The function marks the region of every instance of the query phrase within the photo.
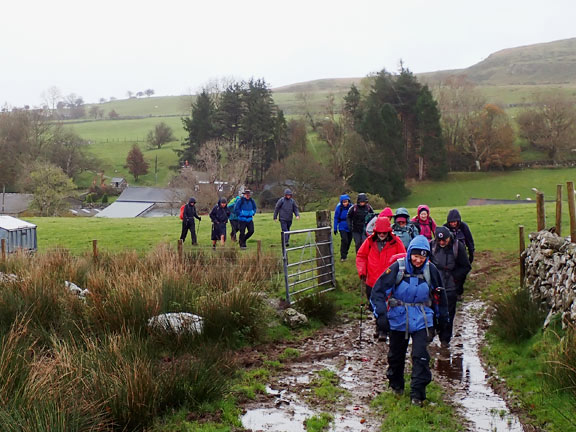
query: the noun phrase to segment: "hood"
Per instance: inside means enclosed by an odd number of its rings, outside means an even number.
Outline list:
[[[347,194],[342,194],[340,197],[340,203],[341,205],[343,200],[349,200],[347,201],[351,202],[350,196]]]
[[[385,217],[392,217],[393,215],[393,213],[390,207],[387,207],[380,213],[379,218],[380,216]]]
[[[395,213],[394,218],[401,216],[406,217],[407,221],[410,218],[408,210],[405,208],[398,208]]]
[[[458,210],[457,209],[453,209],[449,211],[447,218],[447,222],[458,221],[456,222],[461,222],[461,216]]]
[[[196,203],[196,199],[193,197],[192,196],[189,200],[189,204],[194,203]]]
[[[374,229],[374,233],[381,232],[392,232],[391,224],[390,223],[389,219],[382,217],[383,218],[378,217],[375,223]]]
[[[218,202],[219,203],[227,203],[227,202],[226,198],[222,197],[221,197]]]
[[[426,250],[430,253],[430,246],[427,238],[423,235],[419,235],[413,238],[407,249],[406,268],[409,273],[413,273],[413,268],[411,262],[410,257],[412,249],[422,249]],[[429,255],[425,261],[424,265],[429,261]]]
[[[425,205],[419,205],[417,209],[417,217],[419,217],[420,213],[422,210],[426,210],[427,211],[429,216],[430,216],[430,211],[429,206]]]
[[[364,193],[360,193],[357,198],[357,203],[364,202],[368,202],[368,198],[366,194]]]
[[[289,189],[285,189],[284,191],[284,195],[293,195],[292,191]]]

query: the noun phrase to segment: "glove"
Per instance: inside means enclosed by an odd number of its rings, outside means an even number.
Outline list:
[[[336,230],[334,230],[334,235],[337,235],[338,231]]]
[[[471,253],[469,255],[469,260],[470,264],[472,264],[474,259],[474,255],[475,254]]]
[[[198,219],[200,221],[203,219],[199,216]]]
[[[428,328],[428,332],[427,339],[428,343],[431,343],[433,341],[436,334],[436,331],[434,327],[430,327]]]
[[[365,282],[367,277],[364,273],[364,275],[360,275],[360,279],[364,282]]]

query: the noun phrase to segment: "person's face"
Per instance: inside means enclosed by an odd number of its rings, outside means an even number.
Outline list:
[[[347,200],[343,200],[342,203],[343,206],[346,207],[349,205],[349,201]]]
[[[286,195],[285,196],[286,199],[291,199],[292,197],[292,195],[290,194],[288,194]]]
[[[365,206],[366,204],[366,202],[365,201],[361,201],[357,204],[360,206]]]
[[[226,207],[227,203],[225,202],[221,202],[220,205],[222,208]]]
[[[406,222],[405,220],[401,219],[396,221],[397,225],[401,227],[405,227],[407,223]]]
[[[425,220],[423,221],[427,220],[428,216],[428,212],[424,210],[425,211],[422,211],[419,215],[420,219]]]
[[[448,238],[438,239],[438,245],[443,248],[447,246],[450,242],[450,237],[446,237]]]
[[[414,267],[419,268],[425,263],[426,259],[426,257],[421,255],[411,255],[411,262]]]
[[[244,196],[246,199],[250,199],[251,198],[251,194],[249,193],[245,193]]]
[[[450,221],[449,224],[450,227],[453,228],[457,228],[458,224],[458,221]]]
[[[389,234],[388,232],[377,232],[376,234],[379,240],[382,241],[386,240],[388,238]]]

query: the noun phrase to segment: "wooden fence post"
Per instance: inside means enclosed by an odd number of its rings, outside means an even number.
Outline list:
[[[557,235],[561,237],[562,221],[562,184],[557,184],[556,207],[556,219],[555,230]]]
[[[537,230],[540,231],[545,229],[545,218],[544,195],[541,191],[536,194],[537,198]]]
[[[183,260],[183,240],[179,238],[177,246],[178,256],[179,261],[182,262]]]
[[[576,242],[576,211],[575,204],[574,183],[572,182],[567,182],[567,197],[569,209],[570,226],[570,230],[571,242]]]
[[[98,259],[98,240],[94,239],[96,240],[92,240],[93,259],[95,261],[99,260]]]
[[[4,239],[1,239],[1,255],[2,261],[5,261],[6,259],[6,239],[2,238]]]
[[[525,260],[523,256],[523,252],[525,251],[525,243],[524,226],[520,224],[519,229],[519,253],[520,275],[520,286],[524,288],[525,274]]]
[[[329,256],[332,254],[331,245],[329,243],[331,235],[331,231],[327,229],[320,231],[316,231],[315,238],[316,243],[328,243],[317,246],[317,266],[325,266],[330,264],[333,272],[334,266],[333,256],[331,259],[320,258]],[[329,210],[316,211],[316,216],[317,228],[331,227],[331,216]],[[317,270],[318,278],[318,284],[333,280],[333,275],[328,274],[328,267],[324,267]]]
[[[261,260],[261,240],[258,240],[256,241],[257,245],[257,261],[260,262]]]

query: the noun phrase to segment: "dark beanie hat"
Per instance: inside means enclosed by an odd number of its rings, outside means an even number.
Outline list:
[[[435,233],[435,238],[439,240],[445,240],[451,237],[451,235],[450,231],[447,227],[443,226],[441,226],[436,228]]]
[[[410,255],[420,255],[426,257],[429,255],[429,251],[425,249],[412,248],[410,251]]]

